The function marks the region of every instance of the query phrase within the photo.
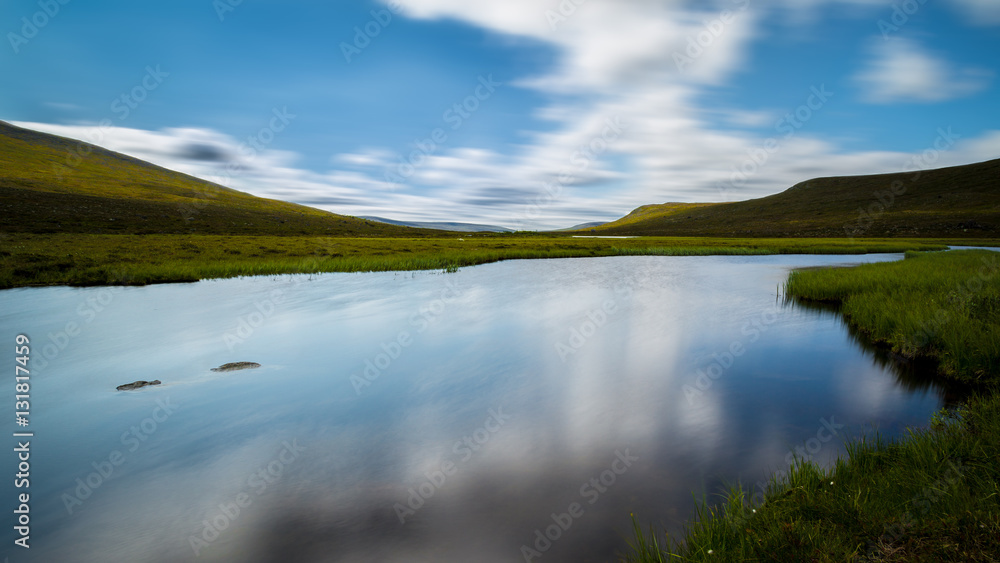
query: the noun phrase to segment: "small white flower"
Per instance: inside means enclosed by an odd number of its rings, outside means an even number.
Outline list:
[[[711,549],[706,552],[709,554],[713,554],[713,549],[712,551]]]
[[[831,486],[835,484],[834,483],[832,480],[830,483]]]
[[[756,513],[757,512],[756,509],[752,509],[752,513]]]

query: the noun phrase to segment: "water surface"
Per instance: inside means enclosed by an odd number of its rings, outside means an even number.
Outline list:
[[[676,531],[692,513],[692,492],[714,494],[724,482],[755,483],[786,467],[793,450],[826,464],[842,451],[841,440],[874,425],[891,437],[908,425],[922,425],[944,402],[940,389],[914,381],[855,342],[836,314],[784,303],[778,291],[790,268],[900,259],[900,255],[863,256],[633,257],[502,262],[446,273],[376,273],[241,279],[131,288],[37,288],[0,291],[2,336],[10,343],[19,332],[32,337],[31,438],[31,551],[4,547],[11,561],[152,562],[197,561],[609,561],[628,536],[629,514]],[[259,361],[260,369],[217,374],[209,369],[229,361]],[[162,380],[162,386],[116,393],[115,386],[138,380]],[[14,402],[12,383],[3,387],[5,404]],[[12,505],[16,494],[9,480],[4,492]]]

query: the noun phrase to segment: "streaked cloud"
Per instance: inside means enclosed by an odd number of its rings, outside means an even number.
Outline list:
[[[1000,3],[995,0],[952,0],[966,15],[969,22],[975,25],[1000,25]]]
[[[866,68],[855,77],[864,89],[867,100],[876,103],[912,102],[939,102],[971,95],[985,88],[992,77],[989,71],[970,67],[958,68],[944,58],[929,52],[915,42],[901,38],[877,43],[874,49],[874,57]]]
[[[163,97],[193,86],[185,81],[198,61],[174,62],[170,82],[118,127],[99,133],[88,123],[30,123],[26,126],[92,142],[251,193],[314,205],[339,213],[419,221],[462,221],[522,228],[559,228],[583,222],[614,219],[641,205],[669,201],[728,201],[769,195],[814,176],[891,172],[902,168],[936,140],[938,128],[953,126],[962,139],[931,164],[940,166],[993,158],[1000,153],[1000,123],[990,123],[987,100],[997,66],[969,44],[957,50],[934,38],[933,11],[990,21],[995,2],[964,0],[921,5],[887,41],[878,40],[878,22],[894,13],[884,0],[721,0],[699,3],[680,0],[401,0],[393,21],[353,63],[331,68],[312,47],[301,51],[301,68],[278,56],[268,68],[274,75],[266,103],[258,82],[245,83],[225,66],[203,71],[205,79],[217,71],[229,81],[189,103],[243,96],[244,113],[235,110],[210,127],[205,116],[185,122],[147,118]],[[435,127],[448,128],[439,113],[479,86],[481,76],[493,76],[503,87],[433,151],[419,154],[410,138],[425,139]],[[287,105],[299,118],[271,144],[255,150],[240,139],[262,126],[267,107]],[[443,45],[424,58],[407,58],[414,41],[440,37]],[[228,20],[204,41],[229,39],[229,33],[259,29]],[[961,121],[942,103],[957,99],[979,102]],[[350,39],[354,23],[364,24],[371,6],[365,5],[344,24],[337,37]],[[304,34],[307,23],[289,16],[287,23],[305,45],[318,45]],[[253,18],[257,9],[242,8],[240,18]],[[389,172],[406,177],[399,184],[388,181]],[[423,76],[436,88],[420,91]],[[888,103],[898,115],[881,115]]]
[[[153,131],[117,127],[106,129],[84,125],[67,126],[25,122],[16,125],[81,140],[96,139],[107,148],[259,196],[297,202],[338,213],[359,216],[388,216],[399,220],[432,221],[442,218],[512,227],[564,228],[581,218],[610,219],[641,205],[669,200],[700,201],[727,201],[777,192],[807,178],[843,174],[868,174],[899,170],[916,164],[928,168],[987,160],[1000,154],[1000,130],[960,141],[930,162],[918,161],[922,150],[911,153],[888,151],[838,153],[836,146],[818,139],[798,138],[773,153],[757,173],[741,176],[743,181],[733,182],[742,162],[752,162],[754,151],[761,151],[762,141],[754,136],[711,133],[701,121],[662,117],[652,120],[621,140],[615,150],[639,155],[638,164],[648,184],[632,184],[624,174],[602,168],[582,172],[562,187],[558,196],[549,198],[543,180],[557,187],[559,174],[552,161],[561,162],[572,177],[576,169],[568,156],[560,160],[525,153],[512,158],[487,151],[457,149],[446,156],[433,157],[418,175],[434,189],[399,188],[364,173],[332,169],[321,173],[295,166],[297,155],[285,151],[265,150],[250,158],[241,154],[240,142],[221,133],[200,129],[181,128]],[[646,144],[665,137],[675,139],[668,150],[655,153],[644,151]],[[607,106],[604,111],[626,113],[623,106]],[[558,153],[559,142],[538,149]],[[537,184],[518,181],[521,176],[537,177]],[[613,190],[600,188],[605,181],[617,183]],[[936,133],[930,132],[926,148],[932,148]],[[230,155],[232,160],[217,160],[218,155]]]

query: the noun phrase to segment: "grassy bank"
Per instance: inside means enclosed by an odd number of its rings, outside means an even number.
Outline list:
[[[1000,306],[1000,257],[987,251],[960,251],[944,253],[908,254],[905,261],[846,268],[793,272],[785,289],[792,296],[840,303],[847,320],[873,339],[905,356],[929,356],[939,360],[939,376],[979,382],[986,390],[952,414],[939,413],[926,429],[911,429],[906,437],[892,442],[868,435],[847,444],[846,454],[827,470],[807,462],[794,465],[785,481],[772,481],[761,504],[751,505],[749,493],[737,486],[727,492],[721,504],[702,504],[681,541],[661,540],[637,527],[634,548],[626,560],[640,562],[676,560],[691,561],[1000,561],[1000,395],[997,390],[1000,362]]]
[[[944,248],[938,241],[887,239],[755,239],[667,237],[620,239],[576,238],[567,236],[520,234],[470,234],[415,238],[280,236],[152,235],[38,234],[14,233],[0,239],[0,288],[42,285],[144,284],[256,275],[300,273],[448,269],[503,260],[628,255],[677,255],[900,252],[917,249],[927,250]]]
[[[939,360],[939,371],[942,376],[965,380],[981,381],[1000,374],[1000,254],[989,251],[963,251],[938,254],[909,254],[903,262],[872,264],[846,269],[819,269],[792,273],[786,287],[787,293],[798,298],[840,303],[842,312],[848,322],[874,342],[890,346],[895,353],[908,358],[923,356]]]

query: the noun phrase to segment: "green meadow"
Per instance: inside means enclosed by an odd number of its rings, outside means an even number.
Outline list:
[[[940,376],[974,382],[988,381],[1000,374],[1000,254],[989,251],[956,251],[942,254],[908,253],[905,261],[894,263],[869,264],[847,269],[823,269],[795,272],[790,275],[786,289],[789,294],[804,299],[839,303],[845,319],[871,341],[891,348],[893,352],[905,358],[924,357],[936,360]]]
[[[405,238],[377,237],[170,235],[43,234],[16,233],[4,236],[0,250],[0,288],[48,285],[142,284],[197,281],[203,279],[276,274],[451,269],[504,260],[635,255],[661,255],[782,254],[809,253],[850,254],[942,249],[947,241],[895,239],[746,239],[695,237],[578,238],[562,235],[516,234],[451,234],[447,236]]]
[[[910,429],[907,436],[890,442],[873,433],[846,443],[846,453],[829,469],[802,460],[793,465],[786,479],[772,479],[762,502],[751,502],[751,493],[738,484],[713,499],[704,498],[682,538],[665,537],[636,523],[631,551],[624,560],[634,562],[689,561],[851,561],[880,562],[999,561],[1000,557],[1000,399],[1000,255],[991,251],[970,250],[941,253],[908,253],[904,261],[792,272],[785,293],[795,299],[826,301],[838,305],[847,321],[875,344],[889,348],[901,358],[925,358],[937,363],[939,377],[975,384],[977,391],[961,408],[937,413],[926,428]]]

